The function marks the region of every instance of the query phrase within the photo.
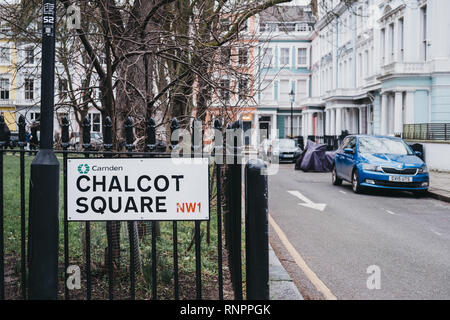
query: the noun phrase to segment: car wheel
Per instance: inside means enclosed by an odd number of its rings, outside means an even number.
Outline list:
[[[342,185],[342,179],[340,179],[337,175],[336,167],[334,166],[333,165],[332,174],[332,181],[333,185],[338,186]]]
[[[355,168],[352,174],[352,188],[355,194],[361,193],[362,189],[361,185],[360,184],[358,172],[357,168],[356,170]]]

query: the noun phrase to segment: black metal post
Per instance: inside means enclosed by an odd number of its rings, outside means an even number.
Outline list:
[[[136,222],[132,221],[128,221],[129,242],[130,246],[130,299],[135,301],[135,282],[136,266],[137,262],[135,258],[139,249],[138,242],[138,236],[136,230]],[[126,148],[128,153],[128,157],[132,157],[132,152],[134,148],[134,136],[133,129],[134,125],[133,121],[131,117],[127,117],[124,124],[125,128],[126,142]]]
[[[59,163],[53,150],[54,93],[55,65],[55,38],[56,0],[43,0],[42,53],[41,100],[41,117],[40,126],[41,134],[40,149],[31,166],[30,193],[30,250],[29,299],[57,299],[58,291],[58,239],[59,223],[58,219],[59,213]]]
[[[114,300],[114,279],[113,256],[113,232],[112,221],[106,222],[107,235],[108,249],[107,247],[108,261],[108,294],[109,300]],[[112,156],[111,152],[113,148],[112,137],[112,121],[109,116],[105,118],[104,129],[104,148],[108,153],[103,156],[106,158],[111,158]]]
[[[292,139],[294,138],[293,133],[293,103],[291,100],[291,112],[290,123],[291,121],[290,128],[290,138]]]
[[[243,300],[242,283],[242,268],[241,245],[242,209],[242,139],[242,131],[241,131],[239,135],[235,136],[234,141],[234,164],[231,165],[231,176],[232,208],[230,220],[231,220],[231,241],[230,245],[231,253],[231,257],[232,264],[231,264],[233,284],[235,293],[235,300]],[[236,121],[233,125],[233,130],[242,130],[242,121]]]
[[[195,221],[195,245],[196,267],[196,299],[201,301],[202,297],[202,286],[201,263],[201,228],[200,221]],[[202,156],[202,142],[203,140],[202,123],[195,118],[192,125],[192,148],[193,152],[192,156],[193,158]]]
[[[69,300],[70,296],[68,287],[66,283],[68,276],[67,272],[69,265],[69,224],[68,220],[67,189],[67,176],[68,154],[64,152],[63,157],[63,174],[64,184],[63,188],[64,194],[64,253],[64,267],[65,291],[64,289],[65,296],[65,300]],[[68,118],[64,117],[62,121],[62,133],[61,137],[62,139],[62,147],[64,151],[67,151],[69,146],[69,129],[70,123]]]
[[[246,195],[245,207],[246,269],[247,300],[269,300],[269,258],[268,253],[269,249],[268,242],[268,181],[267,176],[262,174],[262,170],[266,169],[265,163],[260,159],[252,159],[247,164],[245,170],[245,197]]]
[[[179,281],[178,262],[178,246],[177,225],[177,221],[173,221],[173,258],[174,280],[174,298],[175,300],[179,300],[179,287],[178,279]],[[178,144],[178,140],[172,138],[173,135],[175,131],[179,129],[179,124],[176,118],[174,118],[171,123],[170,130],[171,128],[170,148],[171,150],[175,149]]]
[[[0,117],[0,197],[1,195],[0,204],[0,300],[5,300],[4,275],[4,214],[3,183],[3,148],[6,148],[6,135],[5,126],[6,126],[4,118],[1,114]]]
[[[222,252],[223,248],[222,239],[222,203],[221,172],[222,168],[221,163],[216,163],[216,181],[217,203],[217,219],[218,253],[218,280],[219,300],[223,300],[223,256]],[[215,140],[215,147],[214,151],[216,162],[218,159],[216,154],[221,154],[223,160],[223,141]],[[222,131],[222,125],[220,120],[216,119],[214,123],[214,128],[218,131]]]
[[[26,272],[26,223],[25,200],[25,157],[26,135],[26,123],[25,118],[22,114],[19,119],[19,142],[18,144],[20,148],[20,183],[21,205],[21,283],[22,299],[25,300],[26,298],[27,279]]]
[[[85,223],[85,250],[86,258],[85,262],[86,274],[86,296],[87,300],[91,300],[92,292],[91,269],[91,235],[90,220]],[[83,134],[82,139],[82,146],[84,151],[88,151],[85,154],[85,158],[89,158],[89,152],[91,148],[91,124],[88,116],[86,116],[83,121],[82,126],[82,130]]]

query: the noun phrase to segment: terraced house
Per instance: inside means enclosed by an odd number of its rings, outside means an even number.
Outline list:
[[[8,28],[3,22],[0,26],[0,112],[5,117],[5,121],[11,131],[16,131],[15,110],[15,101],[17,97],[17,89],[16,91],[17,83],[17,50],[15,45],[10,43],[7,37],[2,35],[6,35]]]
[[[301,107],[301,102],[310,96],[311,72],[310,68],[311,50],[311,37],[315,20],[312,12],[308,6],[294,5],[296,6],[280,6],[269,9],[259,15],[259,52],[258,81],[258,107],[255,119],[255,126],[258,130],[259,142],[266,138],[271,139],[278,137],[282,138],[291,136],[296,137],[301,136],[304,128]]]
[[[446,14],[450,9],[450,2],[445,0],[414,0],[410,1],[392,0],[365,0],[356,2],[350,6],[342,1],[326,1],[318,7],[318,21],[315,27],[316,31],[312,40],[312,72],[311,97],[302,101],[303,109],[313,113],[312,120],[309,116],[303,136],[338,136],[344,129],[351,133],[393,135],[425,140],[432,139],[445,140],[447,127],[444,123],[450,122],[450,45],[444,36],[449,34],[450,28]],[[315,120],[324,120],[322,128]]]

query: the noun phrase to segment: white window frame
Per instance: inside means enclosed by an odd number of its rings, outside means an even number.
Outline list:
[[[279,102],[286,103],[286,102],[290,103],[290,99],[289,94],[291,92],[292,88],[292,83],[293,83],[291,79],[287,79],[285,78],[283,79],[278,79],[278,100]],[[289,85],[288,83],[287,99],[285,101],[283,98],[281,90],[281,82],[284,81],[288,81]]]
[[[2,61],[4,60],[0,59],[0,66],[10,66],[11,64],[11,57],[12,51],[9,43],[0,43],[0,52],[4,50],[5,50],[9,52],[8,56],[8,60]]]
[[[90,121],[91,127],[91,132],[100,133],[102,132],[102,120],[101,113],[99,112],[89,112],[88,115]],[[94,115],[98,115],[99,117],[99,121],[98,123],[94,123]],[[94,130],[94,125],[98,125],[99,126],[99,130]]]
[[[275,48],[271,47],[265,47],[267,48],[262,48],[262,54],[263,52],[262,59],[262,64],[263,68],[272,68],[274,67],[274,63],[273,65],[275,55],[274,54]],[[269,64],[265,61],[267,52],[266,51],[270,50],[271,52],[271,56]]]
[[[282,68],[290,68],[291,66],[291,60],[292,56],[291,51],[292,51],[291,47],[279,47],[279,66],[280,70]],[[289,60],[287,64],[282,63],[282,51],[283,49],[287,49],[288,51],[288,60]]]
[[[8,99],[2,99],[0,95],[0,100],[5,101],[11,100],[11,80],[9,75],[1,75],[0,73],[0,79],[2,80],[6,80],[8,84],[8,88],[4,88],[6,89],[5,92],[7,91],[8,93]],[[1,88],[0,90],[1,92]]]
[[[296,47],[296,67],[299,68],[307,68],[309,64],[309,49],[308,47],[300,46],[298,47]],[[299,56],[300,49],[304,49],[306,53],[306,60],[305,64],[300,64],[299,61]]]
[[[308,87],[309,89],[308,83],[308,79],[304,79],[300,78],[302,79],[296,79],[295,82],[295,97],[296,101],[300,101],[298,100],[306,98],[308,97]],[[304,95],[302,96],[300,96],[299,87],[300,89],[299,82],[304,82]]]
[[[31,101],[33,101],[35,98],[35,79],[30,77],[24,79],[24,100]],[[31,81],[32,85],[32,89],[31,90],[27,90],[27,81]],[[27,94],[31,94],[31,96],[28,96],[27,98]]]
[[[274,101],[275,97],[275,80],[263,80],[261,90],[261,101]],[[264,85],[265,82],[268,82],[268,86],[271,86],[271,94],[268,100],[267,97],[264,97],[264,90],[267,86]]]
[[[24,64],[27,65],[31,65],[31,66],[36,64],[35,48],[32,46],[26,46],[24,49]],[[32,50],[32,57],[29,57],[32,59],[32,63],[28,62],[28,50]]]

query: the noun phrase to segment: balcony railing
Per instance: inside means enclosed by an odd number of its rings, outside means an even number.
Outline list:
[[[393,62],[382,67],[382,73],[385,74],[418,74],[429,73],[429,69],[428,64],[427,64],[423,62]]]
[[[417,140],[423,140],[446,141],[450,141],[450,123],[427,123],[423,124],[408,124],[404,125],[403,136],[404,139]]]

